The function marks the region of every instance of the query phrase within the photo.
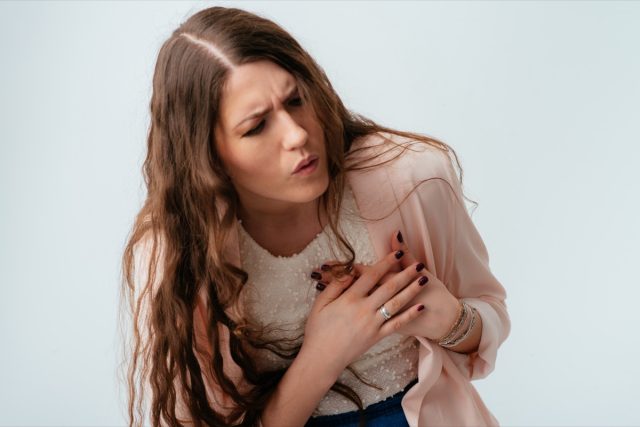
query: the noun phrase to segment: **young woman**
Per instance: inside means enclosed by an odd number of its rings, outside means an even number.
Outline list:
[[[133,317],[128,377],[130,425],[142,424],[148,407],[151,425],[373,426],[498,425],[469,381],[486,376],[494,369],[497,350],[510,331],[505,290],[490,271],[487,251],[464,206],[461,182],[454,170],[450,146],[433,138],[383,127],[346,109],[320,67],[288,33],[271,21],[236,8],[212,7],[196,13],[181,25],[161,47],[154,73],[148,151],[143,167],[148,196],[134,223],[123,258],[124,295]]]

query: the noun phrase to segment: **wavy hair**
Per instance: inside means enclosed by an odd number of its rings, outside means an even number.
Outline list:
[[[146,398],[150,399],[149,414],[152,425],[182,425],[175,410],[179,400],[184,401],[192,422],[198,426],[258,425],[259,416],[286,369],[262,372],[257,369],[246,347],[267,348],[283,357],[294,358],[301,346],[264,340],[264,332],[241,315],[230,315],[238,305],[241,289],[249,275],[226,259],[224,248],[230,236],[238,207],[238,197],[215,148],[214,128],[217,122],[223,85],[234,68],[254,61],[269,60],[294,75],[304,101],[311,103],[324,130],[330,182],[318,205],[318,220],[322,209],[328,214],[329,224],[346,256],[337,274],[349,269],[355,258],[354,250],[337,228],[347,172],[375,167],[384,163],[370,164],[381,152],[362,161],[349,162],[350,155],[367,147],[352,148],[354,141],[363,136],[383,132],[406,137],[417,143],[428,144],[454,156],[462,179],[462,170],[455,151],[445,143],[424,135],[387,128],[346,109],[322,69],[288,32],[270,20],[240,9],[215,6],[199,11],[182,23],[161,46],[155,67],[150,108],[151,123],[147,137],[147,150],[142,169],[147,195],[128,236],[122,260],[121,312],[130,316],[123,357],[126,373],[129,426],[144,423]],[[224,371],[218,324],[229,328],[229,350],[251,388],[241,391]],[[205,296],[208,309],[206,315],[206,337],[210,352],[199,351],[194,332],[194,311],[200,291]],[[206,395],[211,380],[234,404],[229,413],[216,412]],[[364,425],[362,401],[351,388],[338,382],[331,389],[354,401],[361,413],[360,425]],[[148,263],[141,266],[136,262],[137,249],[144,242],[149,242]]]

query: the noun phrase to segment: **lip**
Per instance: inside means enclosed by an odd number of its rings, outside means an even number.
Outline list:
[[[306,166],[313,161],[318,159],[318,156],[314,155],[310,155],[304,159],[299,162],[293,171],[292,174],[296,174],[297,173]]]

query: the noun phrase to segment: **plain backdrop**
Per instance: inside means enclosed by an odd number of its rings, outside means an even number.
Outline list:
[[[141,172],[148,126],[152,73],[159,46],[182,21],[208,5],[233,5],[271,18],[293,34],[325,70],[347,107],[389,126],[433,135],[454,147],[461,158],[466,194],[479,203],[472,216],[489,250],[492,270],[505,286],[512,323],[511,334],[500,350],[494,373],[473,383],[502,426],[639,426],[640,346],[638,328],[640,208],[640,3],[607,1],[303,2],[0,2],[0,426],[105,426],[125,424],[123,399],[117,388],[117,312],[121,257],[128,231],[145,195]]]

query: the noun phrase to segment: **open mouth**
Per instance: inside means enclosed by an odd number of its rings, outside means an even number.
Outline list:
[[[314,159],[299,170],[294,174],[296,175],[304,175],[313,172],[317,166],[318,162],[318,158]]]

